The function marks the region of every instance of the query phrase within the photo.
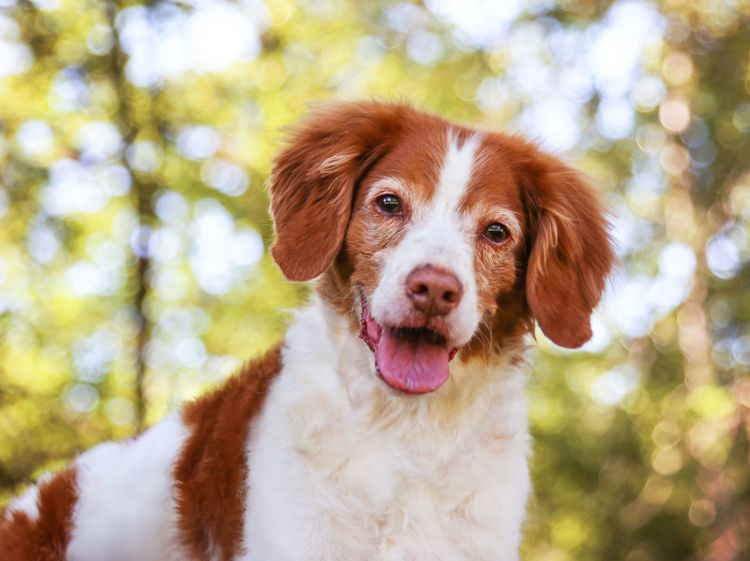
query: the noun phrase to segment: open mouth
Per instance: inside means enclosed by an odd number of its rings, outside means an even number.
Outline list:
[[[444,384],[449,376],[449,362],[455,356],[457,349],[448,345],[445,335],[426,327],[382,326],[375,321],[370,312],[366,300],[362,297],[361,329],[360,336],[374,353],[378,375],[392,388],[411,394],[422,394],[434,391]]]

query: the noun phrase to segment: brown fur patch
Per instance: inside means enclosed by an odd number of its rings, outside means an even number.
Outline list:
[[[582,175],[555,157],[541,151],[533,145],[515,137],[507,137],[507,150],[513,154],[513,169],[520,186],[529,221],[529,254],[526,269],[526,295],[530,310],[544,333],[557,344],[569,348],[579,347],[591,337],[590,316],[601,297],[607,277],[616,260],[604,208],[597,194]]]
[[[56,474],[49,480],[39,484],[37,503],[39,514],[34,520],[26,512],[8,510],[0,514],[0,558],[9,561],[64,561],[73,528],[73,510],[78,497],[76,485],[76,468],[72,466]]]
[[[288,146],[275,160],[271,178],[271,210],[276,232],[276,240],[271,250],[274,258],[287,278],[295,281],[309,280],[321,274],[333,261],[341,248],[349,219],[355,190],[360,180],[400,136],[404,128],[416,112],[406,105],[361,102],[357,103],[341,103],[321,108],[313,113],[293,131]]]
[[[182,411],[182,420],[191,431],[174,469],[179,517],[179,526],[184,544],[194,560],[209,559],[213,552],[223,560],[233,559],[241,551],[247,475],[246,448],[252,419],[259,413],[270,385],[281,369],[281,347],[277,346],[260,359],[249,364],[219,388],[189,404]]]

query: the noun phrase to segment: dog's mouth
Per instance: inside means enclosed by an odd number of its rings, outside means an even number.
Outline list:
[[[446,382],[449,376],[449,363],[457,352],[457,348],[451,347],[443,334],[427,327],[397,326],[382,326],[375,321],[371,314],[366,300],[362,296],[361,329],[360,336],[374,353],[377,373],[389,386],[400,391],[411,394],[425,394],[436,390]]]

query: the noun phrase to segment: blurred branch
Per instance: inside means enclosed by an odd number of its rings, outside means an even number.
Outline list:
[[[133,87],[129,84],[125,73],[126,59],[116,22],[117,15],[122,6],[115,0],[104,0],[104,8],[113,39],[113,46],[109,57],[111,77],[118,99],[115,121],[123,139],[123,150],[121,161],[132,179],[132,187],[133,202],[138,218],[135,237],[132,244],[136,264],[134,278],[134,289],[133,304],[136,333],[136,354],[135,389],[136,429],[139,433],[144,427],[148,404],[145,392],[145,379],[147,374],[146,353],[151,331],[151,326],[145,307],[146,299],[150,289],[149,280],[151,269],[151,261],[148,249],[151,228],[155,221],[152,202],[156,187],[155,183],[134,170],[126,155],[126,150],[136,139],[140,130],[145,126],[154,122],[153,99],[160,93],[160,89],[154,87],[145,98],[137,117],[135,112]],[[157,130],[161,131],[160,127],[149,127]]]

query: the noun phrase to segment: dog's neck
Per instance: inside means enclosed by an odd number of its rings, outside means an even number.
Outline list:
[[[486,357],[473,356],[468,360],[463,360],[460,353],[451,364],[451,376],[444,386],[429,395],[414,396],[401,393],[387,386],[377,375],[372,352],[360,338],[351,318],[315,295],[310,305],[296,314],[295,320],[288,331],[284,354],[284,364],[296,371],[308,372],[299,383],[312,384],[330,399],[345,399],[347,408],[355,418],[373,429],[396,432],[403,437],[423,442],[431,435],[442,440],[460,441],[464,435],[474,432],[483,424],[496,425],[493,417],[505,417],[509,414],[514,418],[522,419],[525,427],[525,402],[523,393],[528,345],[526,339],[520,339],[503,351]],[[520,404],[524,411],[515,413]]]

